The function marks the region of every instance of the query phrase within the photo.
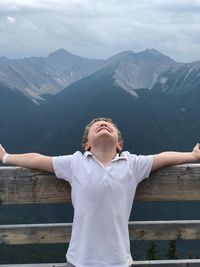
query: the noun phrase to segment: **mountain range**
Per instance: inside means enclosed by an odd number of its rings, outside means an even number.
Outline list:
[[[198,134],[200,126],[198,122],[199,107],[198,102],[200,91],[200,61],[188,63],[180,63],[154,49],[150,49],[137,53],[130,51],[124,51],[105,60],[83,58],[68,52],[62,48],[46,57],[38,57],[12,60],[5,57],[0,57],[0,103],[1,109],[0,122],[1,126],[0,139],[9,152],[27,152],[32,150],[48,154],[60,154],[71,153],[75,150],[81,149],[81,139],[85,124],[95,117],[111,117],[117,124],[122,131],[124,138],[124,148],[136,153],[155,153],[162,150],[189,150],[198,140]]]
[[[81,149],[81,141],[85,125],[95,117],[109,117],[113,119],[121,130],[124,141],[124,149],[137,154],[148,154],[157,153],[164,150],[170,150],[189,151],[199,140],[200,125],[199,121],[200,107],[199,103],[200,95],[200,61],[188,63],[180,63],[154,49],[150,49],[137,53],[130,51],[124,51],[105,60],[83,58],[68,52],[62,48],[46,57],[38,57],[12,60],[5,57],[0,57],[0,141],[9,153],[38,152],[50,155],[68,154]],[[142,220],[183,219],[198,219],[198,213],[199,203],[183,203],[177,204],[173,203],[162,204],[158,203],[135,203],[134,217],[130,219]],[[66,215],[72,217],[72,209],[64,207],[41,207],[36,210],[34,206],[22,207],[15,207],[1,207],[0,215],[2,223],[24,223],[25,214],[31,214],[29,223],[40,222],[44,220],[66,221]],[[135,257],[143,258],[144,252],[144,242],[141,248],[134,245]],[[10,263],[11,259],[15,260],[16,248],[14,248],[13,257],[11,252],[7,257]],[[9,251],[7,246],[0,251],[5,264],[6,254],[3,249]],[[56,254],[44,252],[42,256]],[[195,243],[192,252],[200,245]],[[28,251],[20,247],[19,251]],[[181,250],[186,251],[187,247]],[[30,253],[34,255],[38,253]]]
[[[5,57],[0,57],[0,80],[2,84],[14,90],[18,90],[37,103],[38,102],[44,100],[46,94],[55,95],[61,91],[72,83],[92,74],[101,69],[107,71],[114,68],[115,70],[113,77],[117,84],[126,90],[130,92],[134,89],[143,88],[151,88],[154,83],[161,72],[167,69],[174,61],[168,57],[163,55],[154,49],[144,51],[139,53],[135,53],[131,51],[125,51],[109,58],[107,60],[91,59],[84,58],[70,53],[63,49],[60,49],[52,53],[47,57],[35,57],[11,60]]]

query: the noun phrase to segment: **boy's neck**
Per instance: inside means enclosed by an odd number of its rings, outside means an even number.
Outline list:
[[[91,153],[105,166],[106,165],[112,160],[113,160],[117,153],[116,150],[116,148],[112,149],[114,150],[103,150],[91,149]]]

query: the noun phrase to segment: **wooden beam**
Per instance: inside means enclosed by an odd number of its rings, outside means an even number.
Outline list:
[[[200,259],[182,259],[178,260],[161,260],[143,261],[134,261],[134,262],[133,266],[136,267],[199,267],[200,265]]]
[[[70,185],[64,181],[56,178],[54,174],[17,167],[0,167],[0,204],[18,204],[41,203],[54,203],[69,202],[71,201],[70,192]],[[135,199],[142,201],[149,201],[156,200],[154,201],[196,200],[200,200],[200,164],[186,164],[182,165],[178,165],[173,167],[168,167],[152,173],[150,178],[144,180],[138,187]]]
[[[200,164],[183,164],[175,166],[163,168],[157,171],[151,173],[151,177],[145,180],[139,185],[137,190],[135,199],[143,201],[183,201],[200,200]]]
[[[43,263],[38,263],[36,264],[6,264],[0,265],[0,267],[66,267],[66,263],[45,263],[47,264]]]
[[[133,240],[196,240],[200,239],[200,221],[198,220],[173,220],[171,221],[142,221],[130,222],[129,225],[129,229],[130,239]]]
[[[68,183],[63,180],[55,178],[55,175],[50,173],[18,167],[0,167],[0,204],[24,204],[47,203],[52,203],[71,202],[71,189]]]
[[[71,235],[72,224],[70,223],[57,223],[55,224],[34,224],[12,225],[0,225],[0,243],[3,244],[11,245],[16,244],[36,244],[61,243],[65,243],[69,242]]]
[[[72,223],[58,223],[54,224],[35,224],[13,225],[0,225],[0,243],[9,245],[14,244],[30,244],[65,243],[70,241],[72,227]],[[129,222],[129,232],[131,240],[175,240],[179,239],[186,240],[194,240],[200,239],[200,220],[190,221],[163,221]]]
[[[144,261],[134,261],[133,264],[134,267],[199,267],[200,265],[200,260],[198,259],[182,259],[178,260],[162,260]],[[12,264],[0,265],[0,267],[66,267],[66,263],[46,263],[38,264]]]

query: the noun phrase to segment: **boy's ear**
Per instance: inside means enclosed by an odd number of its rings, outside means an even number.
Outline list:
[[[86,143],[85,143],[84,147],[85,151],[88,151],[90,148],[90,146],[88,142]]]
[[[121,151],[122,150],[122,146],[121,143],[118,142],[117,147],[117,151]]]

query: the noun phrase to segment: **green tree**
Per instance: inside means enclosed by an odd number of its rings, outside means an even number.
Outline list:
[[[192,252],[190,250],[189,253],[188,258],[191,259],[192,259]]]
[[[197,253],[195,258],[198,259],[200,259],[200,254],[198,253]]]
[[[159,250],[157,250],[156,245],[154,241],[151,241],[148,247],[146,254],[146,259],[149,260],[156,260],[160,259]]]
[[[176,240],[172,240],[170,241],[169,242],[168,247],[166,255],[167,259],[178,259],[178,255],[176,247]]]

